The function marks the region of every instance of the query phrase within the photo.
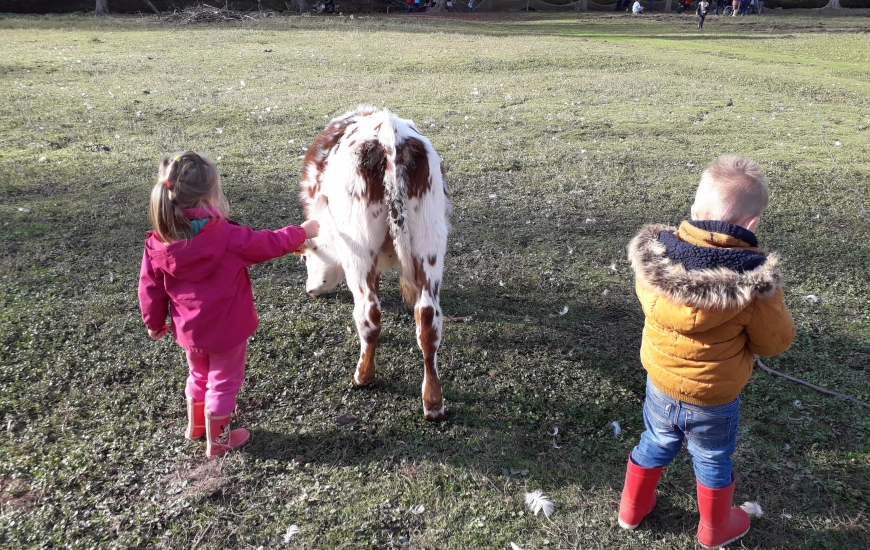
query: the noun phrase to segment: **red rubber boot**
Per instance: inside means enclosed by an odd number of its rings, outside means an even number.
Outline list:
[[[196,440],[200,439],[206,432],[204,409],[204,401],[194,401],[193,398],[188,396],[187,399],[187,417],[188,423],[185,435],[186,439]]]
[[[732,484],[724,488],[716,489],[708,488],[697,481],[697,491],[700,519],[697,535],[698,540],[705,549],[718,549],[738,539],[747,533],[751,523],[748,514],[739,508],[732,508],[733,495],[735,486],[732,476]]]
[[[664,467],[650,468],[644,468],[634,463],[629,455],[624,488],[622,493],[618,520],[620,527],[629,530],[634,530],[646,515],[650,514],[656,503],[655,490]]]
[[[206,409],[205,412],[206,439],[207,437],[206,456],[209,458],[214,458],[243,445],[248,442],[250,435],[249,431],[244,428],[240,428],[232,430],[230,428],[231,415],[227,415],[219,417],[213,416],[210,411]]]

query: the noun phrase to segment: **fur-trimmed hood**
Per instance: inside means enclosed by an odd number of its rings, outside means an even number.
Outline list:
[[[688,270],[684,264],[669,257],[667,248],[658,235],[663,231],[674,233],[677,228],[657,224],[644,226],[628,245],[628,256],[637,279],[638,284],[678,305],[688,306],[705,310],[740,310],[757,298],[770,298],[782,284],[782,276],[778,267],[779,258],[776,254],[759,251],[764,257],[763,262],[753,269],[741,272],[724,267]]]

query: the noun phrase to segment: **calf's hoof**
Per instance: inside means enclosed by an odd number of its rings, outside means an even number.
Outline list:
[[[446,420],[445,409],[443,405],[437,409],[426,409],[424,406],[424,416],[427,421],[436,422],[441,422]]]
[[[374,376],[368,379],[362,380],[358,379],[357,375],[355,374],[352,379],[352,382],[354,386],[359,388],[367,386],[374,382],[375,378]]]

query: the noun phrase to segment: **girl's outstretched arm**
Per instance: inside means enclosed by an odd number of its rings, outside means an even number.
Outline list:
[[[236,250],[240,257],[251,264],[261,263],[288,254],[300,248],[307,238],[305,229],[298,226],[289,226],[275,231],[269,230],[254,231],[250,227],[236,226],[229,246]]]

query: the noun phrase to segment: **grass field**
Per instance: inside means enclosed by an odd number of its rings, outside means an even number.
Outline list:
[[[638,355],[643,319],[624,250],[644,222],[677,223],[687,216],[700,171],[717,153],[743,153],[759,160],[771,184],[773,201],[758,230],[760,241],[783,255],[787,298],[799,334],[792,348],[766,365],[870,402],[870,212],[870,21],[867,11],[783,13],[740,19],[710,17],[702,34],[690,17],[656,16],[482,14],[478,17],[280,17],[238,26],[169,27],[150,18],[0,17],[0,430],[0,547],[504,549],[658,549],[693,548],[697,516],[692,468],[685,452],[663,474],[656,509],[633,534],[617,527],[616,515],[627,455],[639,437],[645,377]],[[449,421],[426,424],[420,406],[421,357],[414,342],[412,313],[401,305],[395,275],[381,282],[384,318],[377,382],[355,391],[349,384],[359,347],[351,320],[352,299],[345,287],[317,300],[304,296],[305,269],[292,256],[251,268],[261,326],[249,343],[248,377],[240,395],[238,421],[253,431],[251,446],[208,463],[198,445],[183,439],[184,354],[170,339],[152,343],[140,319],[136,291],[149,192],[160,157],[188,147],[217,160],[235,220],[261,229],[302,222],[296,194],[303,152],[329,119],[361,103],[381,105],[417,122],[443,157],[455,209],[441,301],[446,315],[472,320],[446,324],[440,358]],[[758,501],[766,513],[735,548],[870,548],[870,411],[757,371],[745,390],[736,461],[736,503]],[[537,489],[550,495],[557,509],[548,519],[524,509],[524,492]],[[285,545],[283,535],[292,523],[302,530]],[[357,422],[338,427],[336,418],[348,412]],[[606,425],[615,419],[623,426],[620,438]]]

